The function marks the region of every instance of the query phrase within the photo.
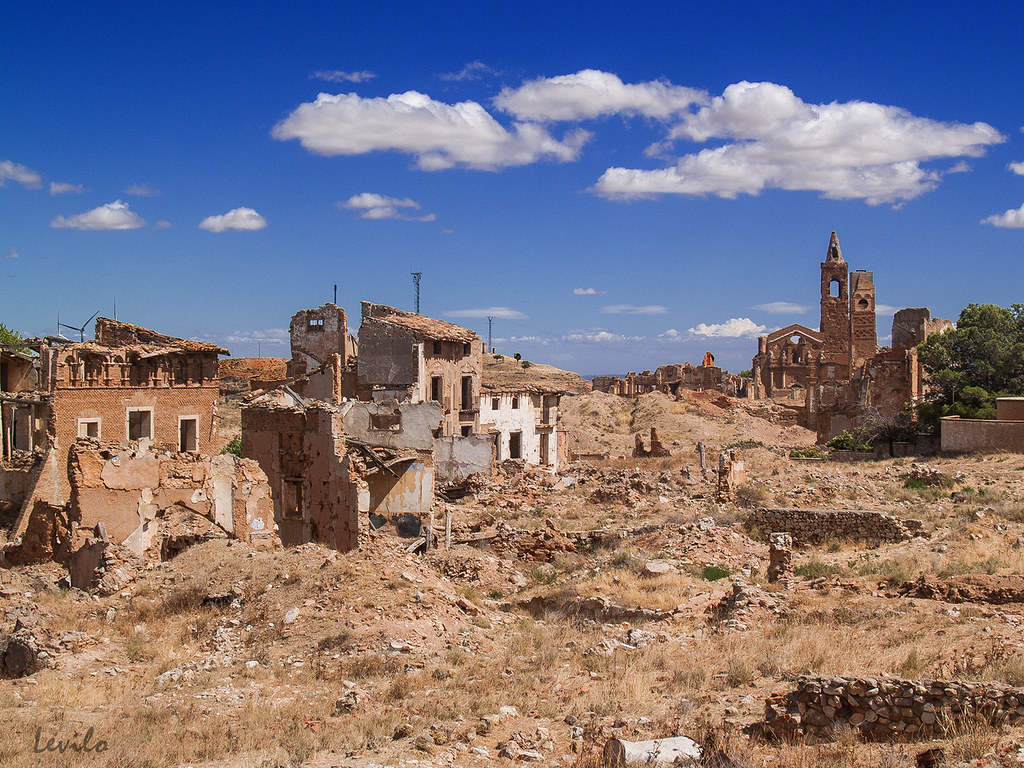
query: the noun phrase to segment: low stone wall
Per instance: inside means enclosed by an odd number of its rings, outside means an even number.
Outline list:
[[[753,512],[747,523],[768,533],[783,532],[789,533],[796,544],[820,544],[833,539],[875,542],[896,542],[908,539],[919,533],[922,523],[918,520],[901,520],[882,512],[866,510],[823,510],[796,508],[764,508]]]
[[[772,696],[766,701],[765,720],[759,725],[766,735],[787,739],[801,739],[810,743],[831,740],[837,729],[852,728],[868,740],[887,740],[894,739],[923,740],[941,733],[944,722],[979,718],[993,725],[1010,725],[1024,721],[1024,689],[997,683],[898,679],[886,676],[876,677],[800,676],[795,691]]]

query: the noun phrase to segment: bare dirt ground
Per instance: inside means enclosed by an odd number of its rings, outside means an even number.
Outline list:
[[[558,476],[509,466],[456,502],[436,504],[437,517],[452,511],[454,547],[414,556],[395,534],[365,533],[359,550],[342,555],[312,544],[281,552],[258,552],[230,540],[207,541],[153,567],[118,594],[104,598],[58,587],[62,571],[56,564],[0,571],[1,635],[21,625],[48,639],[53,665],[24,678],[0,681],[0,766],[295,766],[600,765],[596,753],[610,736],[644,739],[683,734],[700,739],[713,730],[739,768],[910,768],[923,749],[941,745],[952,766],[1010,766],[1024,763],[1024,729],[954,723],[938,742],[861,743],[853,732],[823,746],[766,743],[743,735],[742,728],[761,719],[767,695],[789,690],[798,674],[890,674],[901,677],[1001,681],[1024,686],[1024,456],[1011,454],[922,460],[951,484],[907,488],[910,459],[847,464],[790,460],[784,446],[806,444],[806,436],[750,416],[734,405],[707,416],[646,395],[637,403],[587,396],[572,402],[593,411],[594,442],[611,446],[651,414],[673,458],[575,463]],[[879,546],[837,540],[796,552],[793,590],[767,583],[764,535],[743,525],[754,505],[876,509],[924,521],[921,537]],[[716,501],[714,480],[699,473],[692,442],[718,446],[747,439],[764,445],[743,452],[750,478],[731,503]],[[89,727],[109,747],[104,753],[34,752],[36,738],[82,738]],[[724,600],[741,583],[741,601]]]

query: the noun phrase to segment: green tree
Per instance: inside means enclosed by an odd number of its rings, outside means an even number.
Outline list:
[[[929,376],[930,396],[917,409],[922,422],[934,424],[944,415],[958,415],[971,418],[995,418],[995,397],[1001,395],[1018,395],[1024,392],[1024,304],[1014,304],[1007,308],[991,304],[975,304],[971,303],[961,312],[956,328],[930,337],[918,347],[919,360]]]
[[[0,325],[0,345],[15,345],[20,343],[23,339],[20,333],[13,329],[9,328],[1,322]]]

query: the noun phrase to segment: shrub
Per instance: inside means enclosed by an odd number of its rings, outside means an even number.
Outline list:
[[[853,431],[845,430],[838,435],[827,441],[826,446],[835,450],[864,451],[871,451],[873,448],[871,441],[874,436],[872,431],[864,427],[857,427]]]
[[[237,457],[242,457],[242,440],[241,435],[237,435],[225,446],[221,453],[233,455]]]
[[[701,577],[707,581],[716,581],[729,576],[731,572],[726,568],[718,566],[706,566],[701,571]]]
[[[808,562],[794,568],[794,574],[802,577],[814,579],[841,573],[843,569],[838,565],[827,563],[814,557]]]

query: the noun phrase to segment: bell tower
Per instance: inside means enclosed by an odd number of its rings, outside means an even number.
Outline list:
[[[851,368],[858,366],[865,360],[877,354],[877,332],[875,298],[875,289],[872,272],[856,270],[850,274],[850,362]]]
[[[821,284],[821,309],[819,330],[824,338],[826,362],[846,366],[850,363],[850,304],[848,291],[849,273],[849,265],[843,258],[836,234],[833,230],[830,237],[825,261],[820,264]]]

